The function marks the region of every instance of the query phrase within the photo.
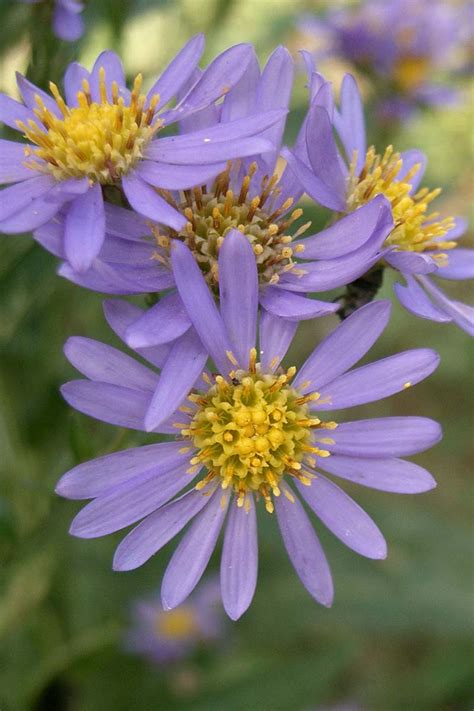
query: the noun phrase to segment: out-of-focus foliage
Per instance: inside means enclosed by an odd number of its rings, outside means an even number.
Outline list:
[[[472,708],[472,549],[471,545],[472,475],[470,468],[472,393],[474,389],[473,348],[467,336],[453,327],[422,322],[394,307],[394,319],[372,355],[383,356],[409,347],[430,346],[442,353],[442,366],[428,381],[383,403],[358,410],[362,416],[421,414],[439,419],[445,427],[445,441],[417,460],[433,472],[439,488],[420,497],[403,497],[346,486],[382,527],[390,546],[387,562],[368,561],[345,549],[318,525],[335,577],[336,599],[331,611],[317,606],[299,584],[285,556],[274,519],[266,514],[260,520],[261,561],[257,596],[242,621],[230,625],[226,644],[162,671],[122,651],[121,642],[132,598],[150,596],[157,589],[173,543],[138,572],[118,574],[111,571],[111,556],[120,535],[92,541],[72,539],[66,531],[78,504],[57,499],[52,489],[60,474],[78,461],[138,442],[137,437],[71,412],[58,394],[59,385],[73,375],[62,354],[62,344],[69,335],[87,335],[116,343],[104,325],[100,298],[56,277],[56,262],[26,235],[0,238],[0,707],[2,711],[44,710],[78,711],[148,709],[300,711],[349,700],[374,711]],[[143,71],[149,81],[190,34],[203,30],[208,33],[207,58],[233,42],[250,40],[263,58],[281,41],[296,51],[299,40],[294,21],[295,13],[323,8],[323,3],[282,0],[180,0],[89,0],[85,13],[87,32],[78,48],[52,41],[45,24],[35,27],[33,7],[6,0],[0,3],[1,88],[12,90],[13,69],[27,70],[35,80],[60,79],[65,62],[77,55],[86,63],[108,45],[122,52],[128,73]],[[460,78],[465,103],[457,108],[423,114],[391,138],[401,149],[415,144],[429,154],[428,183],[445,188],[444,210],[465,214],[471,186],[468,140],[472,115],[466,79]],[[302,326],[297,361],[337,322],[328,320]],[[299,74],[295,94],[295,112],[287,131],[290,140],[305,109],[304,76]],[[470,300],[465,285],[456,289],[460,299]],[[35,65],[27,67],[32,36]],[[381,295],[390,295],[389,278]],[[315,225],[322,217],[312,208]],[[373,128],[371,141],[380,141]]]

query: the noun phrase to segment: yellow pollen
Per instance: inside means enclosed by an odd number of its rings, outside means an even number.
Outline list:
[[[439,241],[454,225],[454,217],[439,218],[438,213],[428,213],[428,205],[441,193],[440,189],[429,191],[426,187],[411,195],[412,186],[410,181],[419,172],[421,165],[416,163],[403,179],[399,181],[398,177],[403,167],[403,160],[400,154],[394,151],[392,146],[388,146],[383,155],[377,154],[373,146],[367,151],[365,163],[359,175],[356,174],[356,158],[351,164],[348,186],[347,209],[351,212],[381,193],[391,202],[394,228],[385,241],[385,246],[391,246],[402,251],[424,252],[426,250],[450,249],[456,246],[456,241]]]
[[[142,158],[145,147],[162,125],[162,121],[154,118],[154,111],[159,101],[159,95],[154,96],[145,109],[146,96],[140,93],[142,76],[138,75],[134,82],[129,105],[125,105],[124,99],[120,96],[117,84],[113,81],[109,99],[105,78],[105,71],[102,67],[99,73],[99,102],[92,101],[88,81],[84,81],[82,90],[77,93],[77,106],[67,107],[56,85],[51,82],[50,90],[61,113],[61,118],[49,110],[38,94],[35,98],[37,106],[34,112],[40,124],[30,120],[27,125],[19,120],[18,125],[27,139],[37,147],[33,149],[25,149],[26,165],[32,169],[52,174],[57,180],[86,177],[101,184],[113,184]]]
[[[168,639],[183,640],[199,633],[199,625],[194,612],[189,605],[181,605],[176,609],[164,612],[160,612],[156,617],[154,627],[155,633],[160,637],[164,637]]]
[[[395,63],[392,70],[392,78],[399,89],[406,93],[411,93],[424,83],[430,73],[431,69],[429,58],[425,56],[419,56],[411,54],[407,54],[401,56]]]
[[[234,371],[230,382],[218,376],[205,394],[199,396],[198,408],[190,424],[182,429],[182,436],[191,440],[197,453],[191,460],[193,472],[200,466],[206,467],[209,473],[195,486],[199,490],[204,489],[212,479],[219,476],[222,489],[230,489],[235,493],[237,506],[244,506],[247,495],[258,494],[264,499],[266,511],[273,511],[272,496],[279,496],[281,492],[281,482],[285,475],[297,478],[307,485],[312,475],[302,471],[303,462],[308,462],[308,452],[318,457],[329,457],[329,452],[312,445],[312,430],[326,427],[326,423],[310,416],[309,403],[313,398],[309,395],[302,396],[298,390],[290,386],[289,382],[296,372],[296,368],[289,368],[285,374],[262,373],[260,364],[254,361],[256,355],[252,350],[250,362],[252,367],[248,371],[238,370]]]
[[[256,261],[260,283],[277,284],[280,274],[297,269],[295,254],[303,251],[302,245],[292,249],[291,243],[294,238],[288,231],[292,224],[302,216],[302,210],[298,209],[289,214],[284,214],[292,205],[293,199],[288,199],[281,208],[274,209],[281,192],[277,175],[257,177],[257,163],[252,163],[243,178],[239,177],[240,161],[228,163],[227,169],[216,177],[212,187],[201,187],[183,191],[178,201],[169,191],[159,190],[161,195],[184,214],[188,222],[180,232],[167,228],[166,234],[168,238],[180,239],[191,249],[208,283],[214,292],[218,293],[218,255],[226,234],[232,229],[237,229],[246,236],[252,247]],[[169,260],[169,247],[160,228],[154,227],[152,231],[158,246],[157,252],[162,259]],[[300,236],[312,223],[308,223],[297,230],[296,237]]]

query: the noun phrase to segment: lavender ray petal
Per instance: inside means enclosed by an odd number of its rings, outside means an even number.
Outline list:
[[[90,85],[91,95],[94,102],[100,102],[100,92],[99,87],[100,81],[100,71],[103,67],[105,71],[105,83],[108,101],[112,101],[112,85],[114,81],[118,84],[119,95],[123,95],[128,92],[124,90],[126,86],[125,73],[120,59],[116,53],[111,50],[105,50],[99,55],[94,64],[90,77]]]
[[[436,482],[428,471],[416,464],[402,459],[366,459],[358,457],[340,456],[333,453],[331,456],[319,461],[317,466],[332,474],[364,486],[388,492],[407,494],[413,494],[425,492],[435,487]]]
[[[136,390],[111,384],[81,380],[67,382],[60,390],[64,398],[72,407],[85,414],[111,424],[132,429],[143,430],[143,421],[151,399],[151,394]]]
[[[314,512],[329,530],[347,546],[359,554],[372,559],[384,559],[387,554],[387,547],[382,534],[370,517],[365,513],[361,507],[336,485],[318,473],[309,486],[304,486],[297,481],[296,485],[300,493]]]
[[[82,82],[85,80],[90,81],[90,74],[82,65],[77,62],[73,62],[68,66],[63,79],[66,102],[69,107],[74,107],[78,106],[77,93],[83,89]]]
[[[164,107],[172,98],[178,94],[181,88],[188,80],[195,70],[204,50],[205,40],[204,34],[200,33],[191,38],[168,65],[148,92],[147,97],[148,101],[156,94],[160,95],[159,108]]]
[[[162,604],[165,610],[173,609],[184,601],[198,583],[207,565],[215,546],[226,514],[230,496],[229,492],[218,488],[202,512],[196,517],[175,551],[164,574],[161,591]]]
[[[447,251],[448,263],[446,266],[440,266],[435,275],[444,279],[457,280],[464,280],[474,278],[474,249],[455,248],[457,249]]]
[[[67,259],[75,271],[81,272],[87,270],[99,253],[105,238],[105,212],[101,186],[97,182],[87,192],[73,200],[67,212],[65,225],[64,246]]]
[[[145,312],[141,314],[139,318],[127,328],[125,335],[127,344],[133,348],[148,347],[171,342],[182,336],[191,326],[191,322],[188,317],[182,301],[175,291],[166,296]]]
[[[182,229],[186,223],[186,218],[181,214],[167,202],[146,182],[135,172],[122,176],[122,185],[126,196],[132,208],[141,214],[153,220],[178,230]]]
[[[426,277],[419,277],[419,280],[438,305],[456,324],[470,335],[474,337],[474,307],[468,305],[458,301],[449,298],[436,286]]]
[[[259,332],[260,354],[260,361],[264,370],[273,372],[278,366],[285,355],[292,341],[298,325],[298,321],[292,321],[279,318],[262,309],[260,316]]]
[[[306,141],[309,158],[314,174],[331,189],[333,193],[339,196],[344,196],[346,189],[346,178],[341,168],[339,156],[329,115],[320,105],[310,107],[306,129]]]
[[[365,123],[363,107],[358,87],[356,81],[352,75],[346,74],[343,79],[341,88],[340,107],[340,112],[335,112],[334,117],[334,124],[344,146],[345,152],[349,163],[353,160],[354,154],[357,156],[356,165],[356,173],[359,174],[362,169],[365,162],[366,152],[366,138]]]
[[[297,321],[315,318],[336,312],[341,306],[337,303],[330,303],[304,297],[277,287],[267,287],[262,293],[260,297],[260,304],[265,310],[274,316],[292,321]]]
[[[3,189],[0,194],[2,198],[0,205],[0,221],[3,221],[28,207],[36,198],[44,196],[55,184],[54,178],[47,176],[43,176],[33,177],[36,175],[31,171],[31,177],[21,182]]]
[[[299,578],[312,597],[329,608],[332,604],[334,593],[331,573],[326,557],[312,525],[299,500],[290,493],[294,501],[289,501],[283,493],[275,501],[275,508],[278,523],[284,544],[292,564]]]
[[[223,171],[227,167],[225,162],[200,165],[175,165],[161,161],[157,162],[150,160],[142,160],[134,171],[146,182],[154,186],[169,190],[176,190],[187,189],[199,185],[203,185]]]
[[[437,264],[428,252],[424,254],[405,251],[390,251],[385,255],[385,259],[391,266],[404,274],[425,274],[436,271],[438,268]]]
[[[119,571],[132,570],[142,565],[183,529],[189,521],[197,515],[209,502],[209,498],[199,491],[191,490],[179,498],[164,506],[148,516],[124,538],[116,550],[113,563],[113,569]]]
[[[433,304],[422,288],[413,277],[405,274],[406,286],[396,282],[393,287],[395,293],[399,301],[404,308],[415,315],[420,317],[438,322],[449,322],[453,319]]]
[[[258,562],[257,522],[253,495],[246,498],[249,503],[248,511],[243,507],[238,507],[235,503],[231,505],[225,533],[221,561],[220,576],[223,604],[227,613],[232,620],[237,620],[248,608],[252,601],[257,583]]]
[[[106,224],[106,228],[107,234],[124,239],[142,242],[145,236],[151,236],[149,227],[145,218],[131,210],[107,203],[105,204]]]
[[[36,174],[24,164],[25,159],[25,155],[24,151],[27,144],[14,142],[0,139],[0,184],[14,183],[20,181],[27,180]]]
[[[287,162],[289,168],[294,174],[305,191],[313,200],[322,205],[338,212],[344,211],[346,206],[345,194],[341,192],[335,192],[333,188],[329,186],[323,181],[319,175],[314,174],[312,170],[293,152],[287,148],[283,148],[281,154]]]
[[[363,357],[376,341],[388,323],[391,307],[390,302],[386,300],[380,300],[369,304],[359,309],[344,321],[327,337],[320,344],[307,359],[298,373],[294,382],[294,387],[300,387],[306,380],[311,382],[302,392],[317,390],[333,380],[351,367]]]
[[[32,110],[23,104],[0,92],[0,122],[1,122],[13,129],[19,131],[17,121],[21,121],[27,125],[28,125],[29,120],[37,120]]]
[[[37,86],[33,84],[17,71],[16,75],[16,79],[19,91],[27,107],[32,111],[37,107],[36,96],[38,96],[50,112],[58,118],[63,118],[60,110],[57,104],[52,97],[47,94]]]
[[[77,41],[82,35],[84,31],[84,23],[83,19],[79,14],[72,12],[66,8],[58,4],[56,4],[53,17],[53,27],[55,35],[59,38],[66,41],[73,42]]]

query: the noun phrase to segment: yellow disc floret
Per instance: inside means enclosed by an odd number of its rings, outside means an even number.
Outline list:
[[[154,96],[145,109],[146,97],[140,93],[142,75],[136,77],[130,97],[130,102],[126,105],[116,82],[112,82],[110,101],[105,81],[105,71],[102,67],[99,74],[99,102],[92,101],[88,80],[83,80],[83,90],[77,93],[78,106],[68,108],[55,84],[51,83],[50,88],[60,112],[61,118],[48,109],[40,97],[36,96],[37,107],[34,112],[44,129],[31,119],[27,125],[22,122],[17,122],[26,138],[38,147],[24,149],[28,160],[26,164],[31,168],[52,174],[58,180],[86,177],[101,184],[113,184],[142,158],[144,148],[162,124],[161,119],[154,120],[154,115],[159,96]]]
[[[157,615],[155,620],[154,629],[157,635],[171,640],[184,640],[198,634],[200,630],[199,624],[194,611],[190,605],[181,605],[176,609],[164,612],[160,611]]]
[[[398,178],[403,166],[403,160],[400,153],[394,152],[390,145],[382,156],[377,154],[374,147],[370,147],[367,153],[365,163],[360,173],[356,175],[355,160],[351,164],[348,188],[347,208],[351,211],[366,203],[376,196],[381,194],[385,196],[391,204],[395,227],[385,241],[385,246],[394,246],[401,250],[420,252],[431,250],[451,249],[457,245],[455,241],[439,241],[454,225],[454,220],[451,216],[439,220],[439,213],[428,213],[428,205],[441,193],[440,189],[431,190],[424,188],[413,194],[409,193],[412,189],[411,181],[421,168],[421,164],[415,164],[401,180]],[[445,255],[438,255],[441,259]]]
[[[318,400],[319,393],[303,395],[289,384],[297,369],[293,368],[278,375],[260,373],[258,368],[247,371],[236,371],[232,380],[228,381],[221,376],[216,376],[215,383],[204,395],[191,395],[190,400],[196,404],[197,408],[189,427],[182,430],[183,436],[191,439],[198,452],[191,461],[193,474],[204,465],[208,470],[208,474],[196,487],[203,488],[213,479],[219,478],[222,488],[232,488],[237,496],[237,505],[244,506],[247,494],[258,493],[264,498],[267,511],[273,512],[271,495],[280,496],[280,482],[285,474],[298,478],[303,484],[309,484],[311,475],[303,469],[304,463],[314,465],[311,455],[328,456],[330,452],[311,445],[311,428],[323,427],[331,429],[336,423],[322,423],[319,419],[311,417],[308,404],[312,400]]]
[[[225,236],[232,229],[238,229],[246,236],[253,248],[261,283],[277,284],[281,274],[286,272],[299,273],[294,257],[303,250],[303,246],[292,247],[291,242],[302,234],[311,223],[304,225],[293,235],[289,235],[287,229],[304,214],[300,208],[295,210],[289,215],[285,215],[294,202],[291,197],[279,207],[274,207],[280,192],[277,175],[263,177],[257,194],[249,194],[252,180],[257,170],[257,163],[252,163],[241,181],[239,190],[229,189],[231,172],[239,168],[238,164],[229,164],[227,170],[218,175],[210,189],[197,188],[183,192],[179,205],[167,191],[160,192],[170,203],[184,214],[188,221],[183,230],[179,232],[169,230],[165,233],[156,227],[152,228],[158,245],[163,251],[157,253],[157,259],[168,261],[169,238],[181,239],[192,251],[209,285],[216,292],[218,288],[218,255]]]

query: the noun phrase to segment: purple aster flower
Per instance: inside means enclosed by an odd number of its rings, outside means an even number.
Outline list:
[[[287,50],[281,47],[273,52],[262,72],[254,55],[244,76],[227,95],[220,109],[213,106],[186,119],[184,128],[189,131],[200,131],[205,122],[226,133],[231,122],[250,120],[259,107],[269,115],[281,110],[283,117],[261,135],[275,146],[273,150],[231,162],[214,180],[188,191],[169,190],[166,196],[169,204],[176,206],[185,220],[184,228],[178,229],[161,224],[150,225],[147,221],[115,206],[106,206],[107,236],[102,249],[89,271],[80,273],[69,264],[62,265],[59,273],[75,282],[92,289],[116,294],[159,292],[174,285],[169,248],[174,240],[180,240],[191,249],[210,287],[217,296],[219,292],[218,253],[225,237],[234,227],[244,233],[252,246],[258,269],[260,305],[270,314],[295,321],[333,313],[340,305],[306,297],[310,293],[321,292],[344,285],[366,272],[378,260],[381,246],[393,227],[389,202],[381,196],[339,221],[337,225],[301,239],[311,223],[304,221],[303,209],[294,207],[302,192],[301,185],[289,168],[278,176],[276,169],[293,78],[293,62]],[[176,337],[191,325],[176,294],[170,294],[146,314],[130,331],[128,342],[130,346],[162,344],[170,334],[163,323],[174,325]],[[35,232],[35,238],[59,257],[65,258],[64,239],[65,219],[60,216]],[[324,102],[330,87],[322,80],[314,89],[315,101]],[[306,155],[304,130],[295,145],[295,153]]]
[[[256,505],[262,500],[267,511],[275,513],[285,546],[301,581],[316,600],[329,607],[333,599],[331,572],[301,498],[333,533],[357,553],[377,560],[386,556],[386,544],[374,521],[321,471],[382,490],[409,493],[425,491],[436,485],[428,471],[399,457],[418,453],[439,441],[441,433],[438,423],[423,417],[394,417],[338,423],[320,418],[326,412],[375,401],[410,387],[430,374],[438,366],[438,354],[428,349],[410,350],[350,371],[371,347],[387,324],[391,305],[387,301],[372,302],[349,317],[317,347],[297,373],[295,367],[279,368],[295,332],[290,324],[263,312],[257,328],[258,298],[258,271],[250,242],[236,229],[227,234],[219,254],[220,311],[190,250],[178,240],[173,243],[172,260],[176,284],[195,328],[174,343],[160,375],[111,347],[85,338],[71,338],[64,349],[71,362],[87,379],[70,382],[63,387],[64,398],[79,411],[118,426],[174,435],[173,440],[118,452],[77,466],[62,477],[56,491],[70,499],[94,499],[73,519],[71,534],[86,538],[102,536],[139,522],[118,546],[114,559],[115,570],[131,570],[143,564],[190,523],[172,557],[163,578],[161,593],[164,609],[172,609],[184,602],[202,576],[225,522],[221,569],[221,588],[225,610],[235,620],[249,607],[256,585],[258,563]],[[113,302],[106,307],[110,324],[121,334],[130,318],[130,304]],[[140,352],[153,363],[159,363],[164,352],[149,347]],[[209,354],[216,369],[205,369]]]
[[[84,4],[78,0],[54,0],[53,27],[54,34],[59,38],[66,41],[76,41],[81,37],[84,31],[84,23],[81,14],[84,8]],[[45,0],[20,0],[21,2],[29,4],[37,4]]]
[[[468,333],[474,334],[474,308],[449,298],[432,282],[428,274],[448,280],[464,280],[474,277],[474,250],[457,248],[457,240],[465,230],[465,220],[450,217],[440,218],[439,213],[430,212],[430,204],[442,191],[419,187],[426,167],[426,157],[419,150],[413,149],[398,154],[391,145],[380,155],[373,146],[367,148],[363,108],[356,82],[351,75],[346,75],[342,83],[340,109],[334,107],[329,96],[325,105],[313,100],[306,124],[307,159],[303,161],[294,150],[285,152],[289,165],[307,192],[313,199],[343,215],[356,215],[363,205],[372,205],[375,198],[384,196],[390,203],[394,226],[381,244],[379,259],[373,258],[371,269],[381,274],[384,267],[391,267],[403,276],[407,285],[395,284],[395,292],[401,304],[415,315],[439,322],[453,321]],[[311,82],[320,82],[320,76],[312,71],[312,59],[305,53]],[[334,126],[344,150],[339,150],[333,131]]]
[[[11,233],[32,230],[47,222],[61,211],[65,217],[64,250],[69,262],[79,271],[87,269],[99,253],[105,237],[104,189],[122,194],[136,212],[178,230],[185,228],[186,218],[159,193],[160,189],[185,188],[204,182],[224,169],[227,159],[268,149],[271,143],[257,135],[281,117],[280,111],[228,122],[225,132],[218,126],[179,136],[156,137],[161,129],[211,105],[239,80],[253,52],[250,45],[238,45],[223,52],[201,73],[196,68],[204,47],[204,36],[198,35],[189,41],[173,60],[146,95],[141,93],[142,76],[136,76],[131,92],[126,88],[123,68],[116,53],[105,51],[96,60],[91,73],[75,62],[70,65],[64,78],[65,102],[54,83],[50,85],[53,99],[19,75],[18,84],[24,103],[19,103],[4,95],[0,95],[0,118],[8,125],[22,131],[28,144],[4,141],[0,143],[2,183],[15,183],[3,190],[0,212],[0,231]],[[164,108],[178,94],[184,94],[174,108]]]
[[[135,601],[132,610],[132,624],[125,637],[125,648],[129,651],[143,656],[151,662],[160,665],[169,664],[187,658],[199,647],[215,644],[223,637],[224,630],[218,578],[211,577],[203,582],[187,601],[172,610],[164,611],[159,596],[149,599]]]
[[[457,98],[457,93],[447,86],[433,82],[433,77],[438,70],[453,70],[458,60],[457,54],[467,42],[465,27],[469,22],[469,8],[466,2],[455,8],[442,0],[367,0],[355,8],[331,11],[323,18],[304,17],[299,24],[303,31],[323,43],[323,48],[316,56],[333,56],[347,60],[375,83],[381,116],[404,120],[417,106],[453,103]]]

